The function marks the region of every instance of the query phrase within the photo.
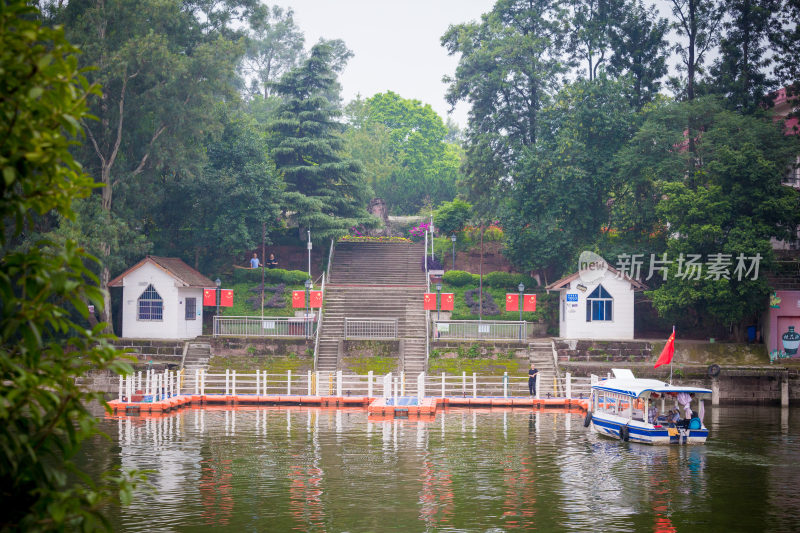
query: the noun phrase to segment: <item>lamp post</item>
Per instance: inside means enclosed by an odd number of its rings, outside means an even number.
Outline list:
[[[439,319],[440,299],[440,293],[442,288],[442,284],[440,283],[436,283],[437,297],[437,322]]]
[[[524,299],[523,301],[524,296],[523,294],[525,287],[523,283],[519,283],[518,287],[519,295],[519,302],[520,324],[520,340],[522,337],[522,312],[524,305]]]
[[[308,339],[309,335],[309,316],[310,294],[310,290],[312,286],[312,281],[310,278],[305,281],[305,301],[306,305],[305,318],[305,325],[306,325],[305,329],[306,339]]]
[[[307,232],[308,237],[307,239],[308,261],[308,275],[310,279],[311,277],[311,258],[312,244],[310,234],[310,229],[308,229]]]
[[[452,269],[455,269],[455,245],[457,238],[455,233],[454,232],[451,236],[452,246],[452,254],[453,258],[452,265]]]
[[[216,287],[216,315],[219,316],[220,299],[221,293],[221,281],[218,277],[215,281]]]

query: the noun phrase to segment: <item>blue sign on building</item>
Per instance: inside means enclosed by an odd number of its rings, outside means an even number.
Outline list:
[[[566,301],[569,302],[577,302],[578,300],[578,294],[576,293],[567,293],[566,296]]]

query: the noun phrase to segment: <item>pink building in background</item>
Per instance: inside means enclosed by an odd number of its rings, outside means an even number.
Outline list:
[[[789,332],[790,326],[793,327],[795,332],[800,332],[800,290],[777,290],[771,298],[770,307],[767,314],[768,317],[765,330],[767,348],[770,353],[774,351],[785,351],[782,338],[785,333]]]

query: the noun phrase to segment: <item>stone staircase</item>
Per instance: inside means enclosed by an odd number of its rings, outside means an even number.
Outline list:
[[[551,340],[543,340],[533,341],[528,344],[528,355],[529,363],[534,363],[539,371],[539,396],[546,399],[549,392],[553,396],[558,396],[563,394],[560,387],[554,391],[554,378],[560,378],[559,371],[554,362]]]
[[[181,394],[190,394],[194,393],[195,387],[195,380],[196,370],[208,370],[208,362],[212,355],[210,343],[197,340],[188,342],[188,347],[183,361],[182,368],[184,371],[184,380],[181,389]]]
[[[411,374],[425,370],[425,314],[422,308],[423,295],[426,289],[425,276],[420,267],[423,254],[423,245],[403,243],[339,243],[336,247],[329,280],[326,289],[322,327],[317,356],[317,370],[324,372],[337,370],[339,366],[339,347],[344,337],[344,318],[392,318],[398,320],[398,336],[400,340],[402,357],[397,368]]]

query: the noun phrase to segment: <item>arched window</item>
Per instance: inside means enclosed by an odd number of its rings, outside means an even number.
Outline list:
[[[159,321],[163,320],[163,300],[151,284],[150,284],[144,292],[140,296],[138,300],[138,306],[137,319],[147,321]]]
[[[586,321],[611,321],[612,317],[613,299],[609,293],[600,285],[587,297],[586,316]]]

